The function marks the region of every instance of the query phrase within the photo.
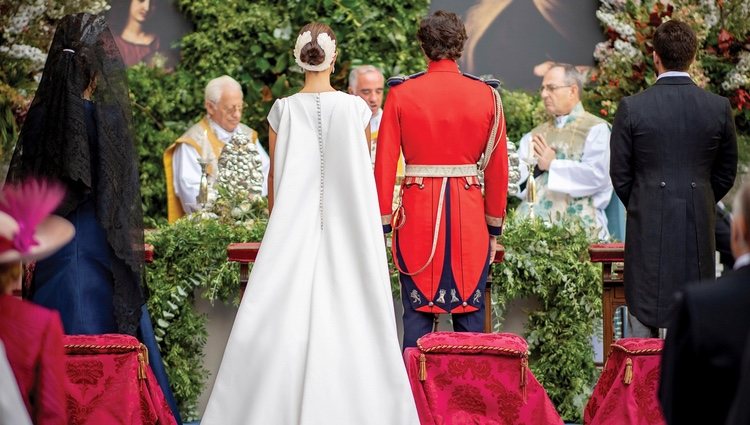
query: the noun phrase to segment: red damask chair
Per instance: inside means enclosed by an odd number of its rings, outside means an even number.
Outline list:
[[[541,424],[550,425],[563,423],[543,388],[537,381],[528,367],[528,348],[524,339],[516,335],[507,333],[472,333],[434,332],[419,338],[417,348],[408,348],[404,353],[407,369],[419,416],[422,425],[495,424]]]
[[[584,412],[584,425],[665,425],[658,399],[661,353],[663,346],[663,340],[656,338],[625,338],[617,341],[611,345],[611,350],[603,371]]]
[[[148,356],[145,346],[132,336],[119,334],[106,334],[102,335],[77,335],[65,336],[68,422],[71,425],[127,424],[132,425],[175,425],[175,420],[160,388],[148,364]]]

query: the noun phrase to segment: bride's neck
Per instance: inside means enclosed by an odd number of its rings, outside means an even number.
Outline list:
[[[330,69],[318,72],[313,72],[309,71],[305,72],[305,82],[301,92],[315,93],[318,92],[335,91],[330,82]]]

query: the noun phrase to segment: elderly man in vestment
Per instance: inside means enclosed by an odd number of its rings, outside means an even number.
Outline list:
[[[188,130],[164,152],[164,162],[167,181],[168,217],[170,224],[186,214],[201,210],[201,205],[197,200],[199,193],[204,166],[208,185],[213,187],[219,172],[219,159],[225,146],[233,141],[239,133],[251,138],[259,153],[263,174],[262,195],[266,197],[268,172],[270,168],[270,159],[258,141],[257,132],[240,122],[243,109],[243,95],[241,85],[231,77],[225,75],[209,81],[205,90],[205,100],[206,116]]]
[[[529,181],[531,171],[526,167],[521,167],[521,183],[526,187],[517,195],[525,200],[517,207],[520,214],[532,214],[553,222],[568,216],[579,217],[594,236],[604,239],[609,236],[607,216],[604,212],[612,197],[613,189],[609,174],[610,144],[610,128],[607,122],[585,111],[580,101],[583,80],[574,65],[557,63],[553,65],[545,74],[541,88],[541,96],[550,119],[523,136],[519,148],[519,157],[527,164],[533,165],[533,183]]]

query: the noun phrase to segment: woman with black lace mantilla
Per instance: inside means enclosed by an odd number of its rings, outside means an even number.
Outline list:
[[[32,279],[31,298],[34,302],[59,311],[66,334],[90,334],[121,333],[136,336],[148,346],[151,366],[173,411],[177,412],[155,341],[142,290],[143,246],[143,228],[138,166],[131,128],[131,115],[125,67],[104,16],[83,14],[65,16],[57,27],[39,86],[22,129],[10,166],[8,181],[19,181],[28,176],[59,180],[66,186],[67,196],[55,212],[75,225],[75,238],[49,258],[37,262]]]

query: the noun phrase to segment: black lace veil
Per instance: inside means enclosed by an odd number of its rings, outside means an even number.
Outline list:
[[[132,132],[130,104],[125,67],[104,16],[83,13],[65,16],[59,23],[50,48],[40,84],[24,124],[10,164],[8,181],[18,181],[27,176],[50,177],[64,182],[68,192],[66,198],[55,213],[65,215],[74,210],[85,197],[94,195],[97,220],[105,231],[112,251],[112,271],[114,279],[114,311],[119,332],[135,335],[143,301],[141,282],[143,262],[143,222],[137,159]],[[95,104],[96,141],[90,145],[86,125],[86,116],[83,92],[94,87],[91,99]]]

